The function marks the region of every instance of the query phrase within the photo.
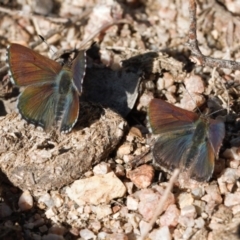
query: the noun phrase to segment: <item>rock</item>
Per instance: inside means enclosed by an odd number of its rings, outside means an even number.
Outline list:
[[[93,169],[94,175],[102,175],[106,174],[111,171],[111,169],[110,164],[103,162],[99,163],[101,164],[96,165]]]
[[[59,134],[53,131],[47,133],[36,129],[18,118],[16,113],[9,114],[0,121],[0,145],[3,151],[0,156],[0,168],[14,185],[24,190],[26,189],[34,191],[51,190],[58,189],[73,182],[74,180],[78,179],[95,164],[106,158],[116,147],[123,135],[126,124],[124,120],[117,114],[112,111],[93,104],[81,102],[81,108],[78,121],[73,130],[68,134]]]
[[[83,229],[81,230],[80,231],[80,237],[81,237],[85,240],[94,239],[96,237],[94,233],[88,229]]]
[[[173,205],[169,205],[165,212],[160,218],[161,227],[162,226],[175,227],[178,223],[178,218],[180,214],[180,211],[175,204],[171,204]]]
[[[42,15],[47,15],[51,13],[53,8],[53,4],[54,5],[52,0],[34,0],[33,2],[32,0],[32,5],[34,12]]]
[[[160,187],[155,188],[159,190],[160,191],[154,191],[154,189],[144,189],[134,193],[133,195],[139,199],[140,201],[138,205],[138,208],[140,215],[141,213],[145,221],[149,221],[153,216],[153,215],[155,212],[161,198],[164,192],[164,189]],[[166,210],[169,205],[174,203],[174,198],[172,194],[169,194],[169,196],[163,207],[163,210]]]
[[[132,182],[139,188],[147,188],[152,182],[154,175],[154,170],[152,166],[148,165],[145,164],[127,173],[127,177],[131,179]]]
[[[171,240],[172,238],[172,236],[168,227],[166,226],[164,226],[158,229],[154,229],[149,235],[149,238],[153,240]]]
[[[194,200],[192,196],[192,194],[183,192],[184,193],[180,193],[179,197],[178,195],[178,200],[180,209],[185,208],[183,207],[188,206],[192,204]]]
[[[112,214],[112,210],[110,205],[99,205],[101,206],[92,207],[93,212],[96,214],[97,218],[97,219],[101,219]]]
[[[193,233],[193,229],[190,227],[189,227],[184,231],[183,235],[183,239],[187,239],[186,240],[191,238],[191,237]]]
[[[135,197],[134,199],[134,196],[127,196],[127,208],[130,210],[137,210],[138,206],[138,205],[139,199],[138,201]]]
[[[64,235],[67,231],[67,229],[63,226],[54,225],[49,229],[49,233],[60,235]]]
[[[24,191],[20,197],[18,203],[18,205],[21,211],[26,211],[30,210],[33,206],[33,198],[29,191]]]
[[[107,203],[111,200],[118,197],[122,197],[125,193],[126,189],[123,183],[117,178],[113,172],[103,175],[99,175],[88,178],[75,181],[70,187],[67,187],[66,191],[67,195],[79,205],[83,205],[87,203],[95,205],[97,205],[101,203]]]
[[[13,213],[12,209],[4,202],[1,202],[0,205],[0,219],[2,219],[6,217],[8,217]]]
[[[193,205],[188,205],[181,209],[181,216],[183,216],[191,218],[195,218],[197,216],[196,209]]]
[[[194,195],[194,199],[199,199],[203,196],[204,192],[203,188],[199,187],[195,187],[197,188],[192,189],[192,192],[191,190],[193,197]]]
[[[51,234],[46,235],[42,237],[42,240],[64,240],[64,237],[62,236],[50,233]]]
[[[206,239],[211,240],[206,236],[208,236],[208,232],[206,228],[204,227],[200,229],[195,233],[195,234],[191,236],[191,240],[193,240]]]
[[[240,160],[240,156],[239,149],[238,147],[231,147],[233,148],[227,149],[223,152],[223,155],[225,158],[232,159],[239,161]]]
[[[200,200],[195,200],[193,204],[195,206],[197,214],[200,215],[205,211],[206,203],[204,201]]]
[[[125,142],[127,143],[125,143],[118,148],[117,152],[117,156],[122,157],[125,155],[126,155],[130,154],[133,150],[133,148],[132,144]]]
[[[38,204],[42,204],[43,203],[46,207],[50,208],[54,206],[54,202],[52,197],[51,197],[49,193],[46,193],[42,195],[38,200]]]
[[[107,239],[112,240],[128,240],[129,239],[127,235],[123,233],[112,233],[114,234],[109,234],[109,235]]]
[[[202,229],[204,227],[205,223],[204,219],[202,217],[198,217],[200,218],[195,219],[195,228]]]
[[[224,169],[224,170],[220,178],[223,181],[221,182],[230,183],[234,183],[239,179],[240,175],[240,170],[238,169],[231,168],[228,168]]]
[[[205,90],[204,82],[201,76],[197,75],[191,75],[190,77],[186,77],[184,80],[185,86],[189,93],[192,94],[190,93],[195,93],[202,94]]]
[[[114,171],[117,177],[121,177],[125,176],[125,169],[123,165],[119,164],[117,164]]]
[[[211,221],[209,225],[210,228],[213,229],[217,230],[218,229],[218,225],[221,224],[225,225],[225,224],[230,222],[232,219],[232,210],[229,208],[223,205],[220,205],[218,209],[212,216]]]
[[[221,194],[219,188],[215,183],[214,185],[210,185],[205,188],[205,189],[207,193],[206,195],[202,197],[202,200],[207,202],[208,204],[210,201],[214,201],[217,205],[218,204],[222,203],[222,199]]]
[[[228,207],[231,207],[235,205],[239,204],[240,194],[240,192],[237,192],[233,193],[226,193],[224,201],[224,205]]]
[[[198,93],[190,93],[191,95],[190,97],[189,93],[185,92],[183,95],[183,96],[180,102],[180,106],[178,107],[180,107],[187,110],[192,111],[198,107],[204,104],[206,100],[205,99],[203,95],[199,95]]]

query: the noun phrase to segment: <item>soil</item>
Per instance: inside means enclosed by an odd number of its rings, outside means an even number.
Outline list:
[[[177,0],[158,1],[154,0],[101,0],[50,1],[26,0],[0,1],[0,102],[0,239],[210,239],[239,239],[240,214],[239,113],[240,70],[233,70],[229,68],[214,68],[193,60],[188,44],[190,20],[189,15],[189,1]],[[79,116],[72,130],[66,134],[60,133],[55,126],[49,131],[45,131],[38,126],[29,123],[16,106],[20,93],[26,90],[16,85],[17,79],[11,81],[8,72],[9,59],[6,60],[7,46],[12,43],[18,43],[65,66],[70,66],[79,52],[86,49],[86,67],[81,87]],[[180,166],[180,174],[171,178],[174,170],[161,165],[161,161],[153,162],[155,157],[152,150],[159,136],[151,132],[148,116],[149,104],[153,98],[158,98],[183,109],[224,122],[225,136],[219,151],[214,153],[216,158],[213,172],[206,181],[200,182],[190,178],[189,169],[185,166]],[[239,61],[240,3],[237,1],[197,0],[197,38],[200,50],[207,57]],[[111,180],[101,179],[113,171],[114,175]],[[26,74],[28,70],[24,64],[20,74]],[[111,182],[120,188],[110,186]],[[196,155],[193,161],[199,161]],[[173,148],[172,152],[180,152]],[[82,189],[74,189],[75,185]],[[89,190],[89,184],[94,190]],[[15,71],[10,67],[10,72]]]

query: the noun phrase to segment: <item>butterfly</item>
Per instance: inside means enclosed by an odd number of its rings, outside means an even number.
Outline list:
[[[151,130],[155,137],[155,142],[152,151],[154,161],[159,165],[171,171],[179,167],[181,170],[189,172],[190,177],[198,181],[207,181],[212,175],[214,168],[215,159],[218,155],[221,144],[225,135],[225,127],[222,121],[211,119],[209,117],[192,112],[179,108],[160,99],[152,99],[148,108],[148,116]]]
[[[86,55],[84,50],[81,50],[73,61],[71,66],[67,65],[62,66],[58,63],[24,46],[15,43],[8,45],[6,62],[9,68],[8,73],[13,84],[14,84],[20,87],[25,87],[21,94],[18,96],[17,107],[20,114],[27,122],[40,127],[47,131],[54,127],[58,127],[59,131],[65,133],[70,132],[77,121],[79,112],[79,96],[82,91],[82,84],[86,66]]]

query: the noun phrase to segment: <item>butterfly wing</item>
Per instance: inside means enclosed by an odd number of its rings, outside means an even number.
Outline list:
[[[82,84],[85,73],[86,65],[86,52],[85,50],[81,50],[78,54],[77,56],[74,60],[71,67],[72,71],[74,85],[75,85],[77,89],[79,94],[82,92]]]
[[[223,122],[217,120],[211,119],[209,119],[209,126],[206,133],[206,139],[198,146],[199,150],[199,154],[196,158],[192,165],[190,170],[191,174],[191,177],[199,181],[207,181],[212,175],[214,168],[215,158],[217,158],[220,147],[225,134],[225,127]]]
[[[219,150],[222,142],[225,135],[225,126],[223,122],[218,120],[210,119],[209,132],[209,140],[210,142],[216,158],[218,155]]]
[[[152,150],[153,156],[154,159],[156,163],[170,171],[174,170],[176,168],[185,168],[184,163],[186,159],[184,157],[186,153],[187,150],[190,149],[195,128],[192,125],[192,128],[186,128],[186,130],[183,126],[182,129],[168,133],[159,134]]]
[[[34,84],[50,82],[53,82],[56,76],[60,71],[62,67],[56,62],[46,57],[41,55],[34,51],[24,46],[17,44],[12,44],[8,47],[7,54],[7,62],[9,66],[9,74],[13,83],[19,86],[26,86]]]
[[[54,83],[46,83],[48,84],[35,85],[27,86],[24,90],[20,95],[18,101],[18,108],[20,113],[24,119],[28,122],[33,124],[37,126],[41,126],[43,129],[47,130],[53,125],[54,125],[57,119],[57,115],[56,111],[58,102],[58,95]]]
[[[161,134],[163,133],[175,131],[190,128],[192,128],[193,124],[199,117],[196,113],[191,112],[177,107],[162,100],[158,99],[153,99],[150,103],[149,105],[148,112],[149,121],[151,129],[154,135],[155,134]]]
[[[206,141],[198,145],[198,154],[196,154],[193,161],[192,160],[192,164],[189,169],[190,175],[190,177],[198,181],[207,181],[212,175],[214,169],[215,155],[210,142],[207,139]]]
[[[188,111],[177,107],[159,99],[153,99],[149,105],[148,113],[150,125],[153,133],[157,135],[157,139],[154,145],[153,150],[153,156],[156,162],[160,165],[171,170],[181,167],[184,163],[185,159],[182,159],[185,153],[191,146],[192,140],[196,126],[195,126],[194,122],[199,118],[197,114]]]
[[[61,124],[61,128],[60,131],[66,133],[70,131],[71,131],[77,120],[79,112],[79,97],[78,93],[74,87],[73,86],[71,90],[67,95],[65,101]]]
[[[157,134],[157,140],[153,148],[153,155],[156,162],[171,170],[178,167],[190,171],[190,177],[200,181],[206,181],[211,177],[214,167],[214,161],[218,154],[221,143],[224,137],[225,131],[224,123],[219,121],[202,117],[199,118],[197,114],[175,107],[158,99],[155,99],[150,102],[149,113],[150,124],[154,134]]]

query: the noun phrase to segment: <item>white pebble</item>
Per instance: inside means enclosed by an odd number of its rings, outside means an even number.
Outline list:
[[[19,207],[21,211],[25,211],[30,210],[33,206],[33,198],[30,193],[30,192],[26,190],[26,191],[23,192],[19,199],[18,204]]]
[[[106,174],[111,171],[110,165],[104,162],[101,163],[97,165],[93,168],[94,175],[102,175]]]
[[[204,227],[205,223],[205,222],[202,217],[198,217],[200,218],[195,219],[195,228],[202,229]]]
[[[130,210],[137,210],[138,206],[138,202],[139,202],[137,199],[132,196],[128,196],[127,199],[127,208]]]
[[[84,229],[80,230],[80,235],[83,239],[87,240],[90,239],[94,239],[96,237],[94,233],[88,229]]]
[[[191,237],[193,233],[193,229],[189,227],[188,227],[183,234],[183,239],[188,240],[186,239],[190,239],[190,237]]]
[[[169,228],[167,226],[163,226],[165,227],[161,227],[160,229],[154,229],[149,235],[150,239],[155,240],[171,240],[172,238]]]

